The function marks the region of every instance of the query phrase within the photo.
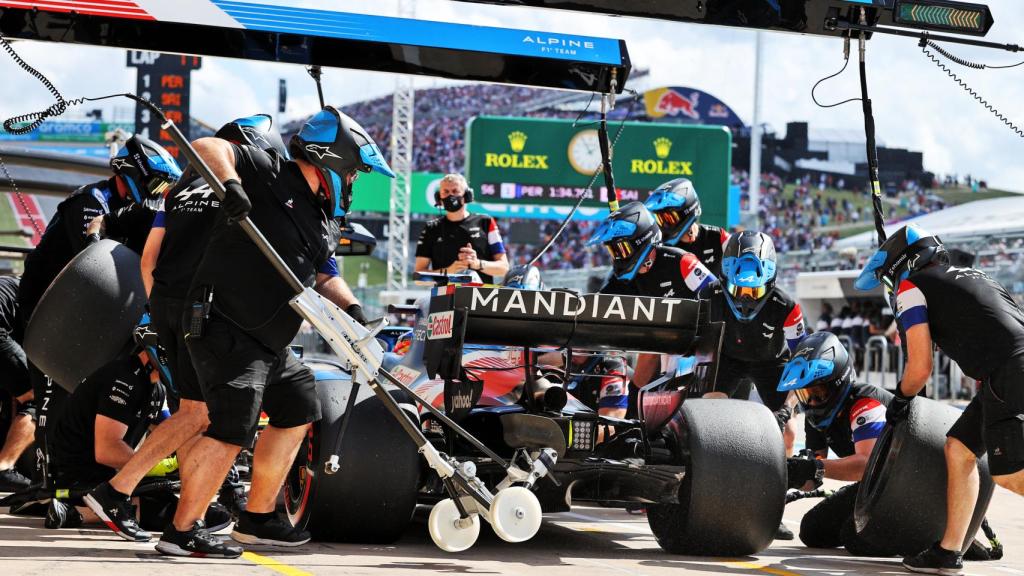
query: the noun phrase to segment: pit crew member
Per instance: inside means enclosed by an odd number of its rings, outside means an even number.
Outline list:
[[[152,535],[127,522],[131,517],[126,507],[129,497],[149,470],[174,452],[183,461],[193,440],[209,425],[207,410],[184,339],[182,316],[186,308],[185,301],[192,276],[203,254],[220,209],[220,203],[207,184],[191,171],[169,192],[156,216],[142,255],[142,278],[149,294],[152,325],[166,351],[167,362],[178,397],[173,415],[150,435],[142,446],[109,481],[100,485],[83,499],[120,536],[133,541],[148,541]],[[237,144],[247,144],[288,157],[288,152],[268,115],[255,115],[228,122],[214,136]],[[240,485],[222,487],[219,500],[235,512],[244,507],[244,487]],[[328,259],[324,272],[330,274],[334,259]]]
[[[799,536],[806,546],[818,548],[830,548],[845,546],[852,554],[878,556],[891,555],[891,551],[875,549],[858,538],[853,527],[853,514],[859,482],[862,478],[871,452],[885,425],[885,412],[893,394],[878,387],[856,382],[856,374],[848,352],[836,336],[830,332],[820,331],[805,338],[794,350],[792,359],[786,364],[778,386],[780,392],[794,392],[805,415],[806,446],[812,458],[792,457],[787,460],[789,487],[806,490],[819,486],[824,478],[851,482],[824,499],[802,517]],[[839,458],[827,459],[830,448]]]
[[[262,431],[254,451],[253,478],[247,506],[231,536],[242,543],[295,546],[308,542],[310,533],[299,530],[275,513],[276,499],[288,469],[311,423],[321,418],[313,374],[287,349],[302,321],[287,303],[295,295],[235,222],[250,216],[292,271],[307,287],[319,282],[321,291],[344,291],[334,301],[357,302],[340,277],[325,288],[326,278],[316,272],[333,253],[338,238],[330,239],[331,221],[349,209],[352,186],[359,172],[373,170],[394,177],[377,146],[358,123],[329,105],[314,115],[290,141],[291,161],[250,146],[237,146],[213,137],[195,142],[196,149],[228,191],[221,206],[224,217],[216,222],[204,255],[191,282],[189,297],[196,321],[190,323],[185,338],[210,415],[210,424],[184,460],[181,501],[173,522],[164,533],[156,548],[167,555],[237,557],[242,549],[220,543],[208,533],[201,520],[206,505],[213,498],[240,449],[253,441],[261,408],[270,416],[269,426]]]
[[[924,387],[932,371],[933,345],[937,345],[952,360],[958,363],[965,374],[982,382],[980,390],[947,434],[945,449],[947,468],[947,525],[942,539],[917,555],[903,559],[904,567],[914,572],[953,574],[962,569],[961,547],[978,497],[979,483],[976,459],[987,453],[993,481],[1009,490],[1024,495],[1024,313],[1004,287],[980,270],[952,266],[942,242],[915,225],[905,226],[887,238],[868,262],[854,286],[866,291],[883,284],[894,296],[897,319],[907,359],[903,377],[887,410],[887,420],[893,424],[906,418],[915,395]]]
[[[613,269],[611,277],[600,292],[605,293],[668,298],[696,298],[698,294],[716,284],[718,280],[695,255],[679,248],[661,245],[662,233],[654,216],[642,202],[631,202],[609,215],[588,241],[588,245],[602,244],[611,256]],[[633,377],[633,383],[638,387],[645,386],[659,369],[659,355],[640,355]]]
[[[664,244],[668,246],[675,246],[693,254],[717,277],[721,278],[721,266],[724,246],[729,237],[728,232],[719,227],[698,223],[702,212],[700,200],[691,181],[686,178],[678,178],[665,183],[654,190],[644,203],[654,215],[661,230]]]
[[[141,254],[155,212],[143,205],[148,201],[155,201],[181,177],[181,169],[165,149],[143,136],[135,135],[128,139],[110,163],[113,174],[111,178],[81,187],[60,203],[35,249],[26,257],[18,294],[22,332],[42,295],[66,264],[91,243],[100,239],[104,229],[107,236],[121,240],[130,248]],[[29,361],[30,376],[38,409],[37,444],[46,448],[46,419],[59,416],[66,394]],[[44,473],[44,481],[49,481],[49,475]]]
[[[434,195],[434,205],[444,208],[446,214],[428,223],[421,233],[417,242],[415,266],[415,272],[460,272],[466,270],[475,271],[484,283],[492,283],[495,276],[503,276],[509,271],[509,264],[503,242],[495,220],[487,215],[473,215],[468,210],[467,205],[473,201],[473,191],[461,174],[448,174],[442,178],[438,191]]]
[[[31,484],[30,479],[19,473],[15,466],[24,451],[32,444],[35,430],[33,419],[35,412],[34,394],[31,386],[25,353],[21,346],[21,331],[19,321],[18,291],[19,279],[13,276],[1,276],[0,281],[0,390],[8,393],[14,402],[14,414],[5,439],[0,450],[0,492],[14,492]]]

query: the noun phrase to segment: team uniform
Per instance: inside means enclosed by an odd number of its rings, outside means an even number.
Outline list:
[[[300,328],[301,319],[288,304],[293,292],[239,226],[231,225],[221,216],[213,227],[207,247],[190,285],[189,302],[201,301],[206,290],[212,290],[212,309],[201,338],[187,335],[186,341],[210,415],[211,424],[204,434],[222,442],[245,447],[253,442],[261,405],[270,417],[270,425],[284,429],[303,425],[321,418],[313,374],[286,348]],[[261,230],[299,280],[306,286],[313,286],[318,271],[330,270],[338,229],[324,212],[322,203],[315,199],[299,167],[273,151],[269,153],[254,147],[232,145],[236,169],[253,205],[248,217]]]
[[[578,368],[572,370],[580,375],[575,377],[566,385],[566,389],[586,404],[591,406],[596,405],[598,409],[627,409],[629,402],[629,393],[628,384],[630,376],[628,366],[623,358],[615,356],[596,355],[590,357]]]
[[[0,280],[0,389],[6,390],[12,397],[18,397],[32,390],[25,353],[21,346],[22,336],[18,299],[19,278],[12,276],[2,276]],[[34,414],[32,403],[27,403],[18,407],[21,414]]]
[[[721,267],[723,255],[723,248],[729,237],[729,233],[720,227],[698,223],[698,233],[694,242],[688,243],[679,242],[676,246],[695,255],[716,277],[721,277]]]
[[[656,255],[652,266],[646,273],[639,273],[630,280],[626,281],[611,277],[601,289],[600,293],[655,297],[693,299],[703,290],[713,285],[717,280],[715,275],[693,254],[679,248],[660,246],[655,248]]]
[[[480,260],[494,261],[499,255],[507,253],[497,226],[492,216],[472,214],[458,222],[453,222],[444,217],[433,220],[426,225],[417,242],[415,256],[430,259],[432,269],[448,266],[457,261],[460,249],[470,244]],[[484,283],[493,283],[493,277],[477,270]]]
[[[856,442],[879,439],[885,424],[886,407],[893,396],[887,391],[867,384],[853,383],[842,408],[827,428],[820,430],[812,425],[809,420],[805,421],[806,447],[823,458],[830,449],[840,458],[854,455]],[[800,538],[808,547],[825,548],[844,546],[852,553],[859,555],[889,555],[893,552],[873,549],[857,538],[853,523],[853,515],[859,482],[844,486],[815,506],[805,514],[801,522]]]
[[[980,390],[948,433],[950,437],[958,439],[979,457],[987,452],[992,475],[1012,474],[1024,468],[1024,317],[1024,313],[1003,286],[979,270],[935,265],[916,271],[899,283],[895,295],[898,324],[904,343],[906,331],[919,324],[928,324],[933,342],[969,376],[983,382]]]
[[[775,288],[768,296],[768,300],[750,321],[739,321],[729,310],[724,291],[718,288],[711,294],[712,318],[726,322],[715,391],[724,393],[732,398],[746,398],[751,390],[745,384],[747,380],[752,381],[765,405],[773,411],[779,410],[785,402],[786,394],[775,390],[791,351],[806,334],[804,318],[800,305],[779,288]]]

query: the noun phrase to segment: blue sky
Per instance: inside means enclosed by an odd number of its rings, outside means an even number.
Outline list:
[[[879,36],[868,43],[869,80],[875,108],[878,137],[884,144],[924,151],[926,168],[942,173],[975,174],[994,186],[1024,192],[1024,139],[1016,136],[927,59],[912,39]],[[726,101],[749,123],[753,111],[754,34],[742,30],[524,8],[487,6],[440,0],[416,0],[417,16],[436,20],[574,33],[625,39],[635,66],[651,69],[650,79],[636,89],[678,84],[703,89]],[[816,127],[862,131],[862,118],[859,103],[825,110],[814,106],[809,91],[817,80],[840,69],[842,44],[839,40],[786,34],[765,34],[763,120],[781,133],[787,121],[806,120]],[[193,79],[193,113],[214,125],[240,115],[275,109],[278,78],[289,79],[289,105],[285,118],[304,116],[318,108],[314,86],[300,66],[207,58]],[[49,75],[68,97],[134,89],[134,72],[125,68],[123,50],[19,41],[18,49],[29,62]],[[953,65],[966,81],[1018,125],[1024,125],[1024,66],[1008,70],[970,70]],[[51,101],[43,88],[5,57],[0,58],[0,112],[4,117],[46,106]],[[325,88],[329,101],[341,104],[390,93],[395,77],[387,74],[333,69],[325,72]],[[996,21],[988,39],[1024,45],[1024,3],[1019,0],[989,0]],[[272,3],[387,15],[395,14],[396,0],[260,0]],[[823,86],[818,95],[826,102],[858,96],[856,67],[852,64],[843,76]],[[957,54],[992,65],[1024,61],[1024,54],[949,46]],[[451,82],[417,78],[417,87],[441,86]]]

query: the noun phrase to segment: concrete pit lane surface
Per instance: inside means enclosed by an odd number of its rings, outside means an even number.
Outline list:
[[[669,555],[658,547],[643,515],[632,515],[617,509],[579,507],[568,513],[546,514],[540,532],[528,543],[510,544],[500,540],[486,524],[476,545],[464,553],[444,553],[431,542],[426,527],[427,508],[421,507],[411,528],[393,545],[375,546],[314,542],[295,549],[252,548],[242,557],[231,561],[164,557],[153,549],[155,543],[135,544],[122,541],[100,526],[55,530],[44,529],[42,518],[17,517],[0,510],[0,576],[65,574],[107,576],[114,574],[157,576],[237,576],[377,574],[384,575],[439,573],[470,574],[530,574],[552,576],[723,574],[785,576],[887,574],[906,574],[896,558],[855,558],[841,550],[808,549],[796,541],[775,541],[771,547],[755,556],[736,558],[704,558]],[[964,574],[979,576],[1024,575],[1024,499],[998,487],[989,510],[989,518],[1006,550],[1001,561],[966,563]],[[797,533],[801,516],[819,500],[807,499],[786,506],[785,522]],[[219,533],[226,539],[229,530]]]

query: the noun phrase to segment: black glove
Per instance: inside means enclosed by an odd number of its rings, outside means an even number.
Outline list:
[[[773,414],[779,426],[780,431],[784,431],[786,425],[792,416],[792,412],[790,408],[785,405],[775,412]]]
[[[358,304],[352,304],[345,309],[346,313],[362,325],[366,325],[368,321],[360,305]]]
[[[904,396],[898,383],[894,396],[887,407],[886,416],[887,424],[894,425],[906,419],[909,414],[910,403],[915,396]]]
[[[251,203],[240,182],[233,179],[224,182],[225,192],[225,196],[221,203],[222,208],[227,217],[229,223],[233,223],[245,219],[252,207]]]
[[[787,459],[788,488],[795,489],[801,488],[809,481],[813,481],[816,488],[821,486],[824,476],[824,461],[817,459],[796,458],[792,457]]]

